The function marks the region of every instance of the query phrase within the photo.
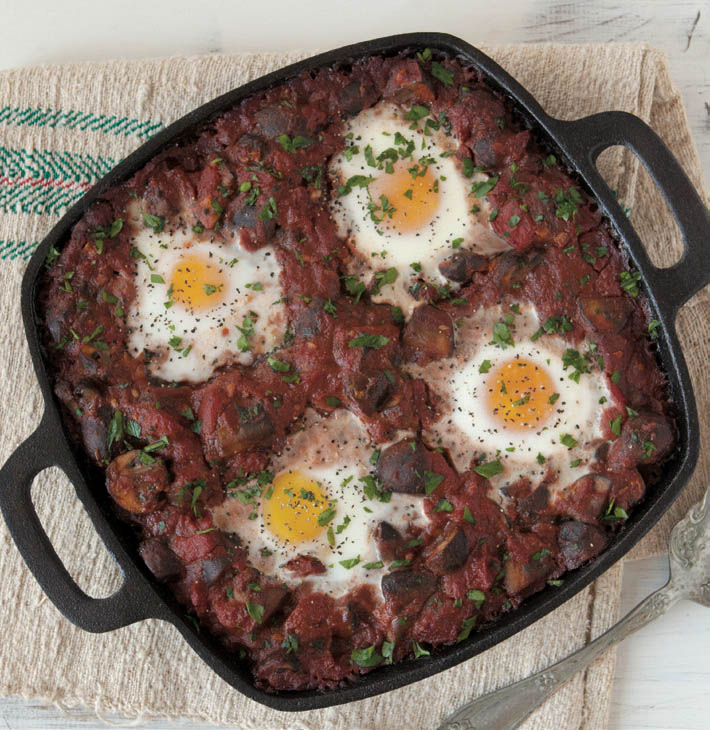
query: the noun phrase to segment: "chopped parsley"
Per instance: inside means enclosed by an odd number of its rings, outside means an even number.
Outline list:
[[[275,200],[273,197],[269,197],[265,205],[263,206],[258,215],[259,220],[265,221],[275,219],[278,214],[277,205]]]
[[[350,340],[349,345],[350,348],[361,347],[368,347],[374,349],[379,349],[385,346],[389,342],[389,338],[383,335],[371,334],[363,334]]]
[[[297,135],[292,138],[285,134],[281,134],[276,137],[276,140],[286,152],[292,154],[299,150],[307,147],[313,144],[313,140],[300,135]]]
[[[351,569],[360,563],[360,556],[356,556],[358,557],[343,560],[339,561],[340,565],[347,569]]]
[[[436,512],[450,512],[454,511],[454,506],[446,498],[442,498],[435,507],[433,511]]]
[[[466,596],[467,599],[474,602],[475,608],[478,610],[485,601],[486,597],[484,592],[478,589],[472,589],[467,591]]]
[[[463,620],[461,630],[457,637],[457,642],[461,642],[468,638],[471,632],[475,626],[477,621],[477,616],[473,616]]]
[[[246,608],[249,615],[255,622],[259,624],[262,622],[265,609],[263,605],[246,601]]]
[[[474,471],[481,476],[487,479],[503,472],[504,468],[499,460],[494,460],[475,467]]]
[[[272,356],[267,356],[267,362],[272,371],[277,372],[285,373],[289,371],[291,367],[290,363],[283,361],[279,360]]]
[[[514,344],[511,332],[507,323],[503,321],[494,323],[493,328],[493,335],[491,343],[497,345],[503,349],[504,349],[508,346],[513,346]]]
[[[620,286],[623,290],[629,293],[632,297],[636,297],[639,293],[639,289],[638,284],[641,278],[640,272],[636,271],[631,272],[623,271],[619,273]]]
[[[454,74],[437,61],[433,61],[431,65],[431,74],[446,86],[452,86],[453,84]]]
[[[330,523],[334,519],[336,512],[334,507],[330,506],[327,509],[320,513],[317,519],[318,526],[324,526]]]
[[[557,204],[555,215],[559,218],[567,222],[574,218],[577,212],[577,207],[583,203],[582,197],[576,188],[570,187],[565,193],[561,189],[557,189],[554,199]]]
[[[156,234],[160,233],[164,230],[164,226],[165,220],[162,216],[158,216],[142,212],[141,214],[143,218],[144,226],[148,227],[153,229]]]
[[[383,657],[375,650],[375,645],[370,646],[365,648],[352,650],[350,662],[362,667],[374,667],[379,665],[383,661]]]
[[[441,483],[445,478],[441,475],[431,471],[425,470],[423,473],[423,478],[424,482],[425,492],[428,495],[432,493]]]
[[[622,419],[621,414],[609,422],[611,432],[617,436],[620,436],[621,432]]]
[[[478,181],[473,183],[471,189],[472,194],[476,197],[483,197],[493,190],[499,181],[499,176],[493,176],[484,181]],[[494,219],[489,216],[489,221]]]
[[[578,445],[578,441],[570,434],[561,434],[559,439],[561,444],[565,446],[569,449],[573,448]]]

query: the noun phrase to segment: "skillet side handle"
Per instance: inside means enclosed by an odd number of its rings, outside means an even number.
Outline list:
[[[604,149],[616,145],[624,145],[637,155],[660,190],[681,232],[684,242],[684,251],[680,261],[667,268],[649,267],[649,278],[655,291],[670,306],[673,318],[683,304],[710,282],[710,214],[680,164],[661,139],[647,124],[637,117],[626,112],[610,111],[593,115],[571,122],[561,122],[560,129],[565,139],[578,156],[587,160],[596,172],[596,160]]]
[[[92,632],[110,631],[149,617],[145,612],[146,603],[124,577],[123,585],[117,592],[106,598],[92,598],[82,591],[69,574],[53,547],[39,520],[31,499],[31,488],[34,477],[44,469],[57,464],[58,460],[52,449],[53,438],[46,416],[38,429],[17,448],[0,471],[0,508],[11,535],[28,567],[43,590],[61,613],[73,623],[84,630]]]

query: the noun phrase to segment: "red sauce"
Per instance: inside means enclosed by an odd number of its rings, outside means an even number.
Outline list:
[[[48,268],[44,288],[45,346],[68,424],[91,458],[107,468],[107,486],[120,516],[136,525],[140,553],[157,579],[167,582],[194,619],[251,662],[258,685],[275,690],[333,687],[379,665],[464,639],[474,627],[515,609],[524,598],[602,551],[646,489],[645,478],[675,445],[665,379],[655,360],[646,304],[625,272],[625,259],[595,203],[521,125],[509,105],[471,70],[451,59],[429,60],[373,57],[344,70],[326,69],[252,97],[160,154],[129,181],[107,192],[74,228],[69,243]],[[504,511],[486,495],[486,479],[473,471],[458,473],[443,454],[423,445],[417,460],[442,478],[434,499],[422,493],[430,525],[414,545],[393,543],[387,548],[402,567],[383,577],[384,602],[366,585],[338,600],[310,589],[306,577],[322,572],[324,566],[306,555],[293,560],[293,570],[307,581],[292,590],[252,567],[237,539],[214,528],[207,509],[223,501],[227,482],[266,469],[308,406],[324,413],[347,407],[365,423],[375,442],[391,440],[399,429],[419,432],[440,417],[437,400],[424,381],[403,376],[404,361],[423,362],[447,354],[447,321],[507,301],[529,301],[543,319],[567,316],[572,326],[561,334],[573,349],[584,338],[595,341],[598,361],[590,365],[608,374],[616,399],[631,410],[607,414],[619,423],[597,454],[593,474],[573,484],[553,507],[545,483],[533,490],[523,481],[508,488],[509,507]],[[416,331],[394,317],[390,307],[348,292],[341,278],[350,254],[327,211],[332,186],[325,171],[329,158],[344,148],[343,120],[383,99],[428,106],[434,118],[447,117],[459,146],[455,158],[499,178],[489,194],[493,228],[512,248],[466,273],[456,301],[422,280],[416,290],[422,304]],[[135,296],[131,225],[119,225],[136,199],[144,213],[167,220],[187,210],[202,240],[233,240],[237,235],[245,248],[271,247],[282,268],[281,281],[291,328],[278,357],[299,373],[300,382],[286,382],[261,358],[249,366],[229,365],[200,385],[158,382],[148,374],[146,356],[128,353],[125,313]],[[239,184],[258,186],[254,210],[272,206],[276,216],[251,216]],[[379,335],[387,341],[380,349],[347,347],[349,340],[363,334]],[[293,155],[276,137],[305,135],[314,142]],[[452,511],[433,511],[441,497],[451,502]],[[323,308],[327,300],[337,308],[337,318]]]

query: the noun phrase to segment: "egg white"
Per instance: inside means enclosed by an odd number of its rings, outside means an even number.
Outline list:
[[[135,356],[144,351],[150,353],[148,368],[152,375],[166,380],[199,382],[208,379],[216,368],[231,361],[243,364],[250,364],[256,355],[270,350],[283,338],[287,325],[279,279],[280,267],[271,251],[263,249],[253,252],[245,250],[237,243],[231,244],[198,240],[190,228],[185,226],[157,233],[137,222],[133,245],[133,254],[136,261],[135,298],[127,314],[129,352]],[[224,291],[219,292],[213,305],[206,308],[194,308],[183,302],[171,301],[170,275],[187,256],[196,256],[210,262],[225,282]],[[253,333],[239,341],[244,333],[245,318],[252,322]]]
[[[606,375],[595,368],[581,374],[578,383],[569,378],[574,369],[563,365],[563,354],[571,345],[555,334],[545,334],[531,340],[541,325],[534,307],[520,303],[516,314],[499,306],[478,312],[462,322],[458,334],[459,344],[452,358],[431,363],[424,367],[410,366],[410,373],[424,378],[441,398],[442,418],[423,434],[429,443],[448,449],[453,462],[460,471],[468,470],[474,457],[484,462],[498,460],[505,470],[489,479],[494,492],[524,477],[536,485],[546,478],[559,485],[568,484],[588,472],[595,450],[602,438],[602,412],[613,403]],[[492,382],[491,376],[501,364],[522,359],[534,363],[548,375],[558,396],[548,418],[531,429],[509,428],[491,413],[487,395]],[[494,322],[504,321],[506,313],[513,323],[510,328],[514,344],[504,348],[491,342]],[[565,443],[565,434],[577,441],[571,449]],[[581,353],[588,352],[589,343],[584,343],[575,349]]]
[[[326,528],[312,540],[292,541],[279,540],[268,528],[263,512],[263,496],[246,509],[238,497],[229,497],[212,512],[214,523],[224,531],[238,534],[248,551],[250,562],[264,573],[276,576],[288,585],[297,585],[304,581],[311,584],[314,589],[337,597],[344,595],[359,585],[371,584],[378,595],[381,578],[389,566],[366,569],[365,565],[380,561],[373,535],[379,521],[386,521],[405,535],[412,526],[424,527],[428,521],[423,510],[423,500],[409,495],[392,493],[389,502],[366,496],[361,478],[370,475],[374,467],[372,461],[375,449],[359,419],[348,411],[338,410],[325,419],[311,411],[307,412],[303,430],[291,436],[286,448],[269,466],[276,479],[285,472],[296,472],[318,483],[335,509],[335,514],[330,524],[333,529],[334,546],[329,543]],[[326,573],[301,579],[285,569],[285,563],[300,555],[310,555],[317,558],[326,568]],[[348,569],[340,561],[357,559],[360,563]],[[268,496],[268,488],[261,491]]]
[[[367,283],[375,272],[393,268],[397,271],[397,281],[381,287],[372,300],[394,303],[409,313],[416,303],[409,290],[412,278],[419,276],[435,284],[455,287],[441,275],[437,266],[459,248],[468,248],[487,257],[510,247],[494,233],[489,222],[490,207],[485,197],[473,197],[470,184],[488,178],[477,171],[470,179],[463,176],[459,163],[451,156],[456,150],[456,141],[447,131],[444,123],[437,130],[428,124],[436,121],[430,116],[413,122],[404,118],[411,110],[395,104],[382,102],[350,119],[345,128],[346,150],[331,161],[330,172],[337,186],[344,185],[355,176],[373,177],[376,181],[365,187],[355,187],[347,194],[335,195],[331,203],[331,210],[340,235],[347,239],[354,254],[348,273]],[[412,166],[427,158],[438,185],[439,203],[433,218],[416,230],[406,231],[394,230],[381,210],[374,210],[374,217],[384,219],[378,223],[371,214],[371,205],[380,203],[371,195],[379,180],[390,173],[371,164],[364,150],[369,147],[375,160],[388,149],[407,150],[404,140],[414,143],[414,149],[401,165]]]

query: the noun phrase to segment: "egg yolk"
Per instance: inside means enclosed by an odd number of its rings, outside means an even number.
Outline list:
[[[375,216],[382,219],[381,225],[390,230],[403,233],[419,230],[431,222],[435,215],[439,204],[439,182],[432,171],[432,167],[426,167],[423,175],[412,176],[407,167],[412,166],[408,163],[397,165],[392,173],[382,172],[370,186],[370,194],[375,205],[380,207],[373,211]]]
[[[211,263],[203,257],[194,255],[189,255],[181,258],[172,272],[169,283],[172,300],[192,310],[198,309],[209,309],[220,303],[224,299],[226,288],[226,279],[220,268]]]
[[[491,372],[487,381],[488,391],[488,411],[507,428],[523,430],[538,428],[546,422],[555,409],[555,390],[553,380],[546,371],[533,362],[523,359],[515,359],[503,363]]]
[[[284,542],[297,543],[313,539],[325,529],[328,521],[321,518],[321,525],[318,518],[330,507],[328,501],[319,483],[296,471],[287,471],[277,475],[273,481],[273,492],[270,498],[263,503],[262,512],[266,526],[275,537]]]

